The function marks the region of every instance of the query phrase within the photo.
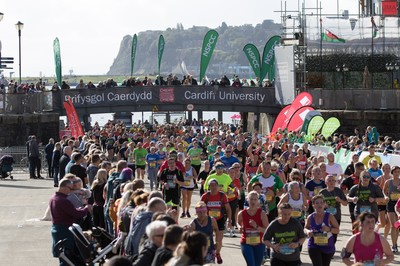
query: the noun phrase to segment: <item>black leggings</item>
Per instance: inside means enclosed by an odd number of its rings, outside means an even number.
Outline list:
[[[238,207],[238,200],[236,199],[234,200],[229,202],[229,203],[231,210],[232,215],[231,220],[231,224],[232,226],[236,226],[236,215],[235,215],[237,207]]]
[[[328,253],[323,253],[320,249],[316,248],[309,248],[308,253],[313,265],[314,266],[329,266],[334,253],[326,254]]]

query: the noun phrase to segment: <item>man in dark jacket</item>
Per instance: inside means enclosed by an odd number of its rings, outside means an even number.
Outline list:
[[[27,150],[29,162],[29,168],[30,178],[34,178],[34,179],[38,178],[42,178],[40,174],[41,170],[41,165],[39,147],[35,135],[32,135],[27,143]],[[35,176],[35,170],[37,170],[37,176]]]
[[[63,178],[65,174],[65,170],[66,166],[70,161],[71,160],[72,148],[69,146],[65,146],[63,150],[63,154],[60,159],[59,162],[59,170],[60,176],[59,174],[59,179],[61,179]]]

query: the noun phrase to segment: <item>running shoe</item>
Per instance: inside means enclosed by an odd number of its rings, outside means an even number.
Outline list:
[[[185,218],[186,216],[185,212],[182,212],[181,216],[179,217],[181,218]]]
[[[189,218],[191,218],[191,216],[188,210],[186,213],[186,216]]]
[[[220,254],[218,253],[216,254],[217,264],[222,264],[223,262],[223,261]]]

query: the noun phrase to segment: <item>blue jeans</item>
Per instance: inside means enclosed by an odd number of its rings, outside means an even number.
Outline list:
[[[242,242],[241,247],[242,253],[246,261],[247,265],[248,266],[260,266],[262,262],[265,249],[265,244],[261,243],[257,245],[253,245],[243,244]]]
[[[51,176],[53,177],[54,183],[54,184],[58,184],[59,182],[59,167],[52,167],[52,172]]]

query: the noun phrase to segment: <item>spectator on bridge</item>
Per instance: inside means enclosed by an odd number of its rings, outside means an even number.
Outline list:
[[[87,88],[91,89],[96,88],[96,87],[90,80],[87,85]]]
[[[83,79],[81,79],[78,84],[77,83],[76,89],[80,89],[87,88],[87,86],[83,81]]]
[[[61,90],[71,89],[70,88],[70,86],[64,81],[62,81]]]
[[[55,81],[51,89],[51,91],[55,92],[60,90],[60,88],[57,82],[58,81]]]

